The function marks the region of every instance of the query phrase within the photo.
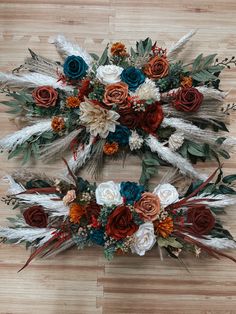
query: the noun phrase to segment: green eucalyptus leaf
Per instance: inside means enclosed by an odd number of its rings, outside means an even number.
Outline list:
[[[230,184],[234,181],[236,180],[236,174],[231,174],[233,175],[228,175],[223,178],[222,181],[223,182],[229,184]]]
[[[157,241],[159,246],[162,247],[166,247],[170,246],[176,248],[181,248],[183,247],[181,243],[177,241],[174,237],[170,237],[166,238],[159,237]]]

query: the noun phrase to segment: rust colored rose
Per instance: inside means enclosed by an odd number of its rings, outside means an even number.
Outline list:
[[[128,86],[126,83],[122,82],[117,82],[119,83],[110,84],[106,86],[104,96],[104,103],[109,106],[109,105],[116,104],[120,106],[125,103],[128,96]]]
[[[120,205],[112,212],[108,219],[106,227],[106,231],[107,235],[117,240],[118,240],[128,237],[126,236],[131,236],[133,233],[137,231],[138,227],[133,220],[132,214],[129,208],[125,205]]]
[[[187,112],[194,112],[198,111],[202,103],[203,99],[203,94],[199,92],[196,88],[192,87],[188,88],[181,88],[175,95],[173,101],[173,106],[174,106],[176,110]]]
[[[112,143],[105,143],[104,147],[103,148],[103,152],[107,155],[112,155],[116,153],[117,152],[118,152],[119,147],[118,143],[114,142]]]
[[[34,98],[35,103],[38,107],[42,107],[46,108],[53,107],[57,104],[56,103],[58,97],[58,93],[55,89],[50,86],[42,86],[33,90],[32,94],[33,100]]]
[[[141,124],[140,125],[142,129],[148,133],[154,133],[160,125],[161,124],[164,117],[164,116],[161,104],[157,101],[155,103],[147,106],[145,111],[141,120]]]
[[[65,122],[63,117],[60,117],[56,116],[54,117],[53,117],[51,122],[51,126],[54,132],[58,132],[62,131],[65,127]]]
[[[137,202],[135,203],[134,207],[135,211],[139,214],[144,221],[155,221],[158,217],[161,209],[160,202],[159,198],[154,194],[149,192],[146,192],[142,194],[141,199]]]
[[[144,68],[144,72],[149,78],[154,79],[160,79],[168,75],[169,69],[169,63],[165,56],[156,56],[152,58],[151,58]]]
[[[114,43],[111,47],[111,53],[113,56],[117,56],[124,57],[128,55],[127,51],[126,53],[126,48],[124,44],[120,42],[118,42]]]
[[[209,234],[209,233],[213,228],[215,224],[215,218],[212,213],[210,209],[204,205],[196,205],[194,206],[189,208],[187,212],[187,222],[191,224],[193,224],[187,228],[196,235],[204,235]]]
[[[99,217],[101,209],[101,206],[96,203],[95,201],[91,201],[88,205],[86,205],[85,209],[85,213],[88,220],[89,224],[93,222],[93,216],[96,220]]]
[[[48,220],[48,216],[43,209],[43,207],[38,205],[30,207],[24,211],[23,215],[25,220],[27,224],[33,227],[42,228],[46,228],[47,226]]]
[[[123,125],[131,129],[138,128],[143,117],[143,112],[139,112],[130,107],[131,108],[121,108],[118,112],[120,115],[119,122]]]

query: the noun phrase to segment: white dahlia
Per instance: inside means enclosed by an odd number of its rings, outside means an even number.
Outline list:
[[[142,137],[135,131],[131,131],[131,134],[129,138],[129,144],[131,151],[138,149],[140,149],[142,146],[144,141]]]
[[[118,120],[120,116],[118,113],[112,110],[107,110],[99,106],[94,104],[87,99],[85,101],[80,104],[80,120],[82,125],[86,126],[87,130],[91,135],[95,136],[100,135],[101,138],[105,138],[107,137],[109,132],[114,132],[117,124],[119,124]]]
[[[160,94],[159,89],[151,79],[146,78],[144,83],[138,87],[138,89],[131,95],[136,96],[140,99],[152,99],[156,101],[159,101],[160,99]]]

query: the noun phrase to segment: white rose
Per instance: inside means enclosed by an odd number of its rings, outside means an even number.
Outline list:
[[[179,200],[179,196],[178,192],[174,186],[168,183],[165,184],[161,184],[156,187],[153,192],[155,194],[159,197],[161,205],[161,206],[165,207],[164,208],[173,203]]]
[[[115,65],[106,65],[104,66],[100,66],[97,68],[97,72],[96,76],[98,80],[102,82],[104,84],[112,84],[121,81],[120,76],[123,70],[124,69],[120,67]]]
[[[109,206],[114,205],[118,205],[123,203],[123,199],[120,193],[120,185],[112,181],[108,181],[98,185],[95,192],[97,204],[101,205],[105,205]]]
[[[143,256],[147,250],[150,250],[154,245],[156,241],[156,237],[154,233],[154,227],[152,222],[147,222],[139,226],[139,228],[133,236],[133,241],[131,245],[131,251],[141,256]]]

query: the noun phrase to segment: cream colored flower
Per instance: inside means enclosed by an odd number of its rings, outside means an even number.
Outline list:
[[[106,65],[104,66],[100,66],[97,68],[97,72],[96,77],[104,84],[111,84],[115,83],[120,82],[120,74],[121,74],[123,70],[124,69],[120,67],[115,65]]]
[[[141,85],[138,88],[138,89],[131,95],[136,96],[140,99],[152,99],[156,101],[159,101],[160,99],[160,94],[159,89],[151,79],[146,78],[145,82]]]
[[[76,199],[76,194],[75,190],[69,190],[65,196],[63,198],[63,202],[66,206],[67,205],[72,202]]]
[[[97,205],[98,204],[101,205],[105,205],[109,206],[114,205],[119,205],[123,203],[123,199],[120,193],[120,185],[112,181],[106,181],[108,182],[104,182],[98,185],[95,192]]]
[[[160,200],[161,206],[165,207],[164,208],[173,203],[179,200],[179,196],[178,192],[174,186],[168,183],[164,183],[166,184],[161,184],[156,187],[153,192],[154,194],[158,196]]]
[[[139,149],[142,147],[144,141],[142,137],[135,131],[131,131],[131,134],[129,138],[129,144],[131,151]]]
[[[153,247],[156,241],[156,237],[154,233],[154,227],[152,222],[147,222],[145,223],[140,225],[139,228],[133,236],[132,235],[131,250],[132,252],[137,254],[141,256],[145,255],[145,252]]]
[[[94,104],[87,99],[85,101],[80,104],[80,120],[82,125],[86,126],[88,132],[89,132],[94,136],[100,135],[101,138],[105,138],[107,137],[109,132],[114,132],[117,124],[119,124],[118,120],[120,116],[118,113],[112,110],[107,110],[99,106]]]

